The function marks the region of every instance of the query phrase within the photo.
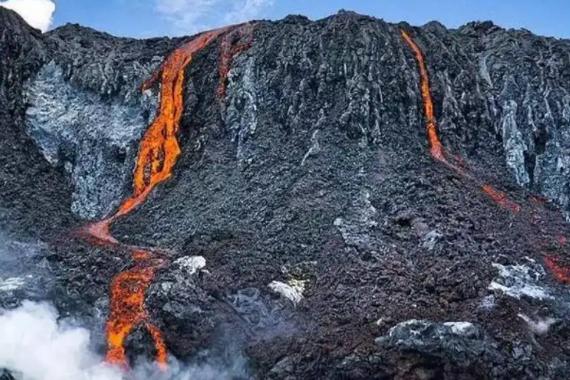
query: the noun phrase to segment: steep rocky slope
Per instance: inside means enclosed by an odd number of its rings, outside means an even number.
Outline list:
[[[113,236],[125,243],[160,249],[170,263],[158,272],[145,297],[150,317],[163,333],[169,352],[182,360],[202,360],[205,350],[222,361],[229,342],[248,359],[248,372],[252,377],[280,379],[303,378],[565,378],[568,371],[570,336],[567,227],[564,212],[570,211],[570,42],[500,28],[490,23],[472,23],[452,31],[434,22],[418,28],[343,12],[316,22],[294,15],[281,21],[252,23],[251,37],[239,35],[229,42],[220,39],[201,50],[186,70],[185,100],[179,139],[183,151],[171,179],[155,188],[144,204],[112,225]],[[16,239],[40,238],[49,244],[42,251],[55,278],[49,296],[63,314],[78,316],[93,329],[98,346],[104,351],[104,323],[109,307],[108,287],[114,275],[135,264],[126,249],[90,244],[73,232],[84,224],[111,214],[129,193],[139,140],[157,112],[158,88],[140,89],[169,53],[189,38],[138,40],[117,38],[77,26],[66,26],[43,35],[25,26],[16,14],[0,8],[1,45],[0,121],[2,134],[0,188],[1,227]],[[409,32],[423,53],[429,74],[440,138],[458,171],[429,156],[417,59],[400,35],[401,28]],[[129,356],[152,351],[149,334],[141,329],[128,338]],[[232,59],[225,92],[219,91],[226,43],[247,46]],[[481,184],[493,185],[496,197],[482,191]],[[500,207],[504,196],[520,208]]]

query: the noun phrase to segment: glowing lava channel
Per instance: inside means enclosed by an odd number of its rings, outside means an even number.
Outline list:
[[[181,151],[177,136],[180,126],[184,105],[185,68],[192,62],[194,55],[206,47],[216,39],[227,32],[233,37],[248,36],[248,41],[234,46],[233,41],[225,38],[222,47],[219,70],[220,80],[218,95],[225,95],[225,84],[233,57],[249,47],[251,43],[252,26],[248,24],[222,28],[204,33],[174,51],[148,81],[142,85],[143,91],[152,87],[160,80],[160,107],[156,117],[141,140],[133,177],[133,193],[121,203],[116,213],[105,219],[82,228],[82,235],[97,244],[123,247],[130,250],[134,264],[131,268],[118,274],[112,280],[110,292],[110,312],[106,327],[108,349],[105,361],[127,368],[128,364],[124,345],[127,337],[137,326],[144,326],[153,338],[156,352],[156,362],[164,369],[167,364],[167,349],[161,332],[151,321],[145,306],[145,296],[157,270],[166,265],[166,260],[157,256],[155,252],[127,246],[118,242],[110,233],[110,227],[116,219],[129,213],[146,200],[150,192],[159,184],[170,178]]]
[[[141,141],[133,180],[133,194],[122,203],[114,218],[127,214],[144,201],[155,186],[171,177],[174,166],[181,152],[177,137],[184,106],[183,96],[185,73],[185,69],[191,62],[195,54],[203,49],[221,34],[225,32],[228,28],[223,28],[205,33],[174,51],[161,66],[160,109],[158,115],[146,132]],[[143,89],[148,89],[154,85],[155,76],[143,85]]]
[[[184,106],[183,92],[186,67],[190,64],[195,54],[207,46],[227,29],[223,28],[205,33],[174,51],[161,66],[159,73],[143,84],[143,90],[150,89],[160,77],[160,108],[157,116],[146,132],[141,141],[133,177],[133,194],[122,202],[118,210],[113,216],[94,225],[95,230],[90,231],[105,242],[117,242],[110,234],[110,225],[117,218],[127,214],[144,202],[155,186],[171,177],[174,166],[181,152],[177,137]],[[150,322],[145,306],[146,291],[150,285],[158,268],[163,262],[155,262],[150,252],[134,251],[133,256],[136,265],[131,269],[120,273],[112,280],[110,312],[107,324],[107,339],[108,349],[106,360],[110,363],[126,367],[128,364],[124,344],[130,332],[139,325],[145,326],[153,338],[156,352],[156,362],[163,367],[167,365],[167,351],[161,331]]]
[[[426,120],[426,128],[428,140],[432,157],[439,161],[443,162],[447,164],[442,144],[438,135],[436,120],[434,114],[434,108],[431,93],[428,73],[423,54],[418,46],[409,35],[408,33],[402,30],[401,33],[404,40],[412,50],[414,54],[418,64],[420,75],[420,86],[424,109],[424,113]]]
[[[134,267],[117,275],[113,280],[111,285],[110,306],[110,313],[107,323],[107,335],[108,349],[106,357],[107,362],[125,367],[127,366],[127,359],[124,344],[127,337],[135,327],[142,325],[148,330],[154,341],[156,353],[156,362],[164,369],[167,363],[167,349],[160,330],[151,322],[145,307],[145,300],[146,292],[154,277],[156,270],[162,266],[164,261],[160,259],[155,259],[151,253],[143,250],[133,252]]]
[[[438,134],[436,119],[434,113],[434,108],[429,79],[429,76],[424,56],[420,48],[406,31],[401,30],[402,37],[414,54],[418,65],[420,77],[420,86],[426,123],[426,129],[428,141],[430,148],[430,153],[433,158],[449,167],[462,177],[478,182],[474,177],[447,159],[446,154]],[[501,207],[506,209],[514,213],[518,213],[521,209],[520,206],[510,199],[507,194],[499,190],[488,184],[480,184],[482,191],[492,200]]]
[[[414,54],[419,67],[421,92],[424,108],[424,113],[426,120],[426,127],[431,156],[438,161],[443,163],[463,177],[470,179],[478,183],[484,193],[499,206],[515,214],[521,212],[521,206],[509,198],[507,194],[499,190],[488,184],[480,184],[473,175],[467,173],[456,165],[448,161],[445,151],[438,135],[436,119],[434,115],[434,108],[431,93],[428,73],[423,54],[419,47],[405,30],[401,30],[401,35]],[[563,284],[570,284],[570,267],[563,265],[560,259],[552,256],[544,256],[545,265],[552,274],[555,280]],[[565,246],[567,242],[567,237],[560,235],[556,238],[561,246]]]
[[[560,260],[555,258],[551,256],[546,256],[544,259],[545,264],[555,279],[557,281],[563,284],[570,285],[570,267],[564,266],[560,264]]]
[[[509,210],[514,213],[520,212],[521,208],[518,204],[511,200],[507,195],[507,194],[495,188],[488,184],[482,185],[482,190],[497,204],[504,208]]]
[[[545,265],[548,269],[556,281],[563,284],[570,285],[570,266],[562,264],[560,259],[550,255],[546,255],[544,258]],[[567,245],[568,239],[563,235],[558,235],[556,239],[561,248],[563,248]]]

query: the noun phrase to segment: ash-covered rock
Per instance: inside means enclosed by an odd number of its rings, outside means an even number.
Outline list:
[[[23,89],[25,81],[40,70],[48,55],[41,33],[28,26],[22,18],[13,11],[0,7],[0,55],[2,62],[0,66],[0,147],[0,215],[0,229],[10,235],[15,234],[19,236],[39,238],[39,236],[54,235],[54,231],[60,231],[71,225],[73,221],[70,211],[71,195],[66,177],[44,159],[32,140],[25,132],[25,114],[26,104],[23,100]]]
[[[280,295],[286,299],[290,301],[295,305],[302,301],[303,297],[303,293],[305,289],[304,281],[292,280],[287,283],[284,283],[280,281],[272,281],[268,286],[271,290]]]
[[[215,330],[224,319],[224,308],[208,291],[202,277],[209,274],[197,272],[205,266],[205,260],[201,257],[184,257],[175,261],[171,266],[168,271],[161,274],[150,288],[147,295],[147,306],[153,316],[160,320],[165,337],[179,354],[183,357],[189,357],[191,353],[199,351],[214,334]],[[140,338],[137,342],[139,346],[145,346]]]
[[[51,165],[63,167],[71,178],[74,188],[71,209],[75,214],[84,219],[100,218],[111,213],[116,207],[130,186],[138,142],[154,115],[157,108],[156,96],[148,91],[137,96],[138,102],[131,100],[127,102],[118,98],[105,98],[95,92],[79,88],[66,81],[62,68],[51,61],[42,68],[26,87],[26,98],[29,104],[26,112],[27,132],[34,140],[47,160]],[[141,77],[149,76],[152,68],[140,66]]]
[[[492,363],[499,360],[499,354],[494,344],[479,327],[470,322],[448,322],[440,323],[423,320],[409,320],[398,324],[390,329],[387,336],[377,338],[375,342],[379,345],[404,351],[413,351],[447,360],[458,365],[467,367],[478,361],[483,361],[487,363]]]
[[[27,300],[41,300],[46,298],[50,289],[53,280],[50,268],[45,256],[49,249],[47,244],[35,241],[19,241],[11,239],[4,234],[0,232],[0,309],[12,309],[21,305],[22,301]]]
[[[542,280],[545,275],[544,270],[539,266],[530,264],[526,265],[502,265],[494,262],[492,266],[498,270],[498,277],[489,284],[489,289],[499,291],[509,296],[519,299],[524,296],[541,300],[548,299],[552,299],[553,297],[546,288],[546,284]]]

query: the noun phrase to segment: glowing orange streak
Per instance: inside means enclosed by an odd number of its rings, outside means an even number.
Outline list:
[[[133,179],[133,194],[122,203],[114,218],[127,214],[143,202],[155,186],[171,177],[173,169],[181,152],[177,137],[183,112],[184,101],[183,96],[185,73],[185,69],[192,61],[195,54],[203,49],[221,34],[228,30],[228,28],[221,28],[201,35],[173,52],[164,63],[161,68],[161,100],[159,114],[146,132],[141,141]],[[143,88],[148,88],[152,86],[152,82],[144,83]],[[150,80],[154,80],[159,76],[156,76]]]
[[[502,207],[511,211],[514,213],[518,213],[521,209],[520,205],[519,205],[507,197],[506,193],[496,189],[488,184],[482,185],[482,190],[496,203]]]
[[[217,92],[218,98],[223,99],[226,94],[227,79],[234,58],[242,52],[249,49],[252,45],[253,36],[252,31],[253,28],[251,24],[244,24],[244,25],[225,35],[221,43],[220,61],[218,69],[219,81]],[[247,35],[247,38],[245,42],[240,42],[234,45],[232,39],[236,36],[240,38]]]
[[[439,161],[446,162],[443,146],[438,136],[436,120],[434,114],[434,108],[430,88],[429,77],[423,54],[421,50],[409,35],[408,33],[403,30],[401,32],[403,38],[415,55],[418,65],[420,73],[420,85],[424,108],[424,112],[426,119],[426,128],[428,140],[432,157]]]
[[[552,274],[555,279],[559,282],[563,284],[570,284],[570,267],[566,267],[559,264],[558,260],[550,256],[545,256],[544,261],[546,266]]]
[[[426,120],[426,126],[427,136],[430,147],[431,156],[435,159],[443,163],[460,175],[466,178],[476,181],[474,177],[447,160],[443,146],[439,138],[430,87],[429,76],[422,51],[406,31],[401,30],[401,34],[404,40],[413,52],[417,61],[420,74],[420,86],[424,109],[424,113]],[[484,184],[481,189],[495,202],[500,206],[514,213],[520,212],[520,206],[513,201],[509,199],[507,195],[488,184]]]
[[[129,213],[146,200],[151,191],[160,183],[170,178],[174,167],[181,152],[177,137],[183,112],[185,68],[190,64],[195,54],[207,46],[221,34],[227,31],[229,27],[205,33],[174,51],[148,81],[143,84],[143,90],[150,88],[160,79],[160,108],[157,116],[146,132],[141,140],[133,177],[133,194],[123,201],[115,214],[101,221],[86,226],[82,232],[89,238],[94,238],[100,244],[117,245],[121,244],[110,234],[110,226],[116,219]],[[156,351],[156,361],[163,369],[167,365],[167,350],[161,331],[150,322],[145,306],[145,295],[154,277],[156,270],[164,264],[162,260],[155,260],[149,251],[133,250],[132,256],[136,266],[118,274],[112,281],[110,293],[110,313],[106,328],[108,349],[106,359],[110,363],[116,364],[128,367],[124,344],[126,339],[133,329],[140,325],[144,325],[153,338]]]
[[[159,184],[170,178],[181,151],[177,136],[183,112],[184,99],[183,94],[184,89],[185,69],[191,62],[195,54],[207,46],[222,33],[226,32],[229,28],[221,28],[203,34],[174,51],[161,66],[159,70],[142,86],[143,90],[150,88],[160,79],[161,83],[160,94],[160,108],[157,116],[145,133],[140,142],[133,178],[133,194],[122,202],[115,214],[108,218],[85,227],[87,233],[101,242],[108,243],[118,243],[110,234],[110,226],[118,218],[128,214],[145,201],[152,190]]]
[[[167,362],[167,350],[160,331],[152,324],[148,322],[149,318],[145,306],[145,295],[154,277],[155,271],[162,265],[162,261],[152,262],[150,252],[140,251],[135,251],[132,256],[136,263],[134,267],[117,275],[113,280],[111,286],[111,296],[110,315],[108,319],[106,329],[107,333],[108,351],[106,357],[107,362],[125,367],[127,366],[127,360],[124,345],[126,338],[134,328],[140,325],[144,325],[150,333],[155,343],[157,363],[165,369]]]
[[[194,54],[206,47],[227,28],[223,28],[205,33],[174,51],[161,66],[159,75],[155,75],[143,85],[143,89],[150,88],[161,76],[161,89],[159,113],[141,140],[133,180],[133,194],[122,202],[118,210],[112,217],[90,226],[90,233],[104,242],[116,242],[109,232],[110,224],[117,218],[127,214],[144,202],[155,186],[171,177],[173,169],[181,152],[177,137],[182,116],[184,103],[183,95],[185,74],[185,69],[192,61]],[[153,279],[156,267],[149,265],[150,255],[146,252],[135,251],[133,257],[137,263],[135,267],[116,276],[111,285],[111,298],[110,313],[107,324],[107,339],[108,345],[107,362],[127,366],[124,344],[129,333],[138,325],[144,325],[153,337],[156,350],[156,362],[164,368],[167,363],[167,351],[161,331],[150,322],[145,307],[145,294]]]

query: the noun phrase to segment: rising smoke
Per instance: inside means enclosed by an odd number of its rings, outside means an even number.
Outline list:
[[[121,380],[121,374],[116,370],[101,364],[101,359],[90,350],[90,333],[85,329],[58,324],[56,310],[47,304],[26,301],[17,309],[7,311],[0,315],[0,367],[7,368],[18,378],[30,380]]]
[[[194,365],[185,365],[171,358],[167,372],[160,371],[153,363],[143,363],[127,373],[103,363],[103,357],[93,350],[90,339],[90,334],[87,329],[59,321],[57,311],[49,304],[24,301],[21,307],[7,311],[0,311],[0,375],[3,367],[8,369],[16,379],[29,380],[133,380],[137,379],[160,380],[188,380],[192,379],[209,380],[240,379],[248,378],[245,357],[233,351],[230,361],[218,359],[203,354],[203,360]]]

